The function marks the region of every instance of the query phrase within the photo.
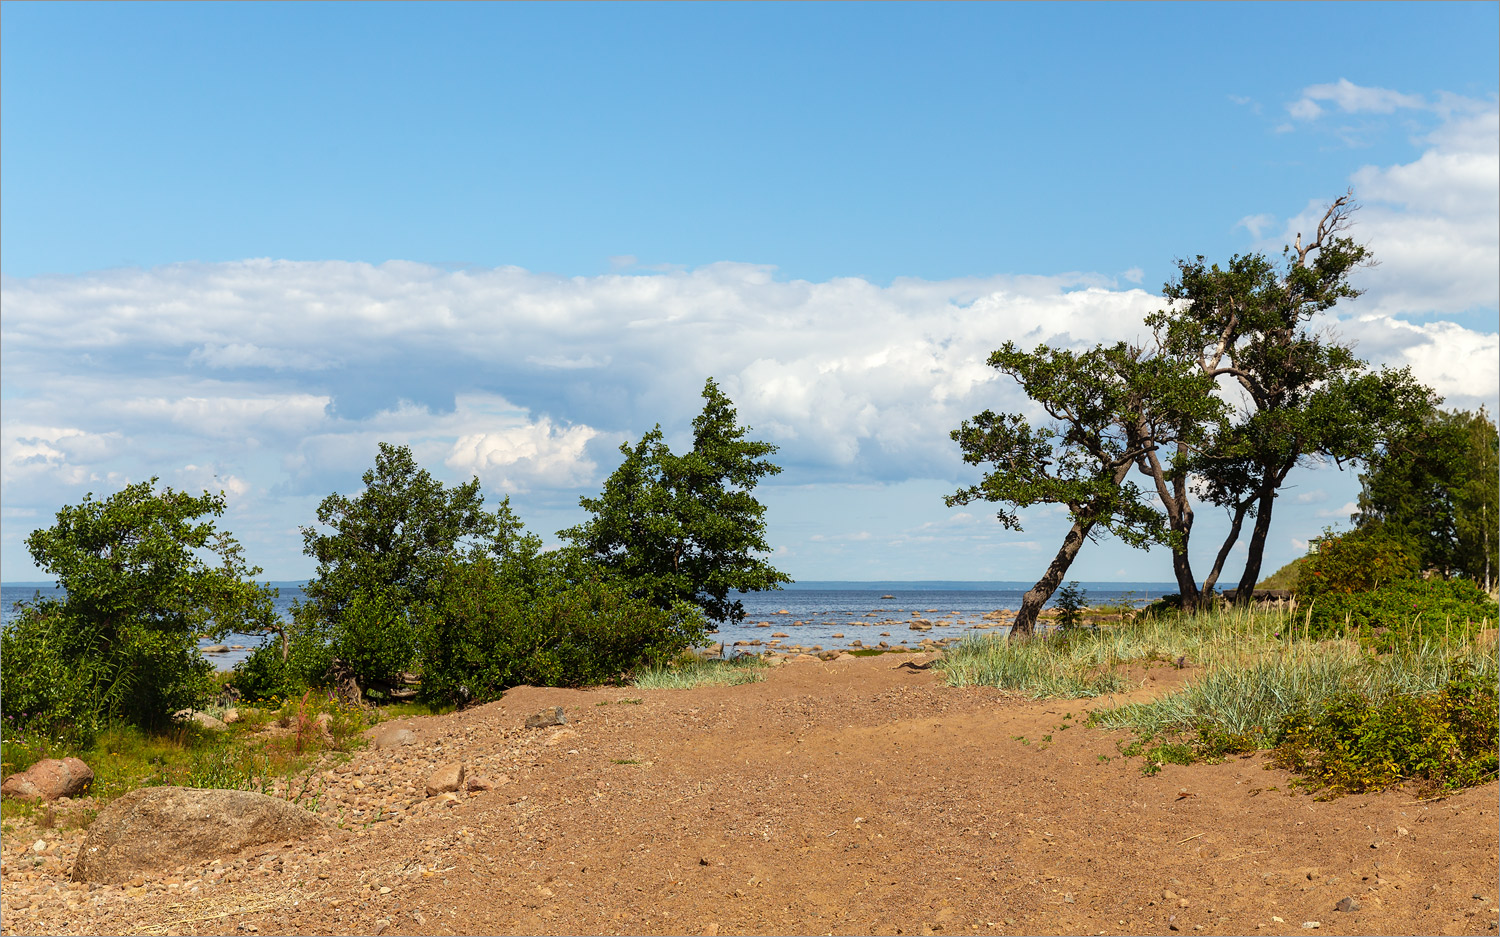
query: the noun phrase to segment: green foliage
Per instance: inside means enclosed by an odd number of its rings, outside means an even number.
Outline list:
[[[1388,651],[1415,641],[1461,640],[1483,627],[1494,627],[1497,620],[1497,602],[1469,580],[1401,579],[1368,592],[1337,593],[1331,592],[1317,596],[1303,616],[1311,636],[1341,633],[1359,636],[1362,642],[1380,651]]]
[[[294,621],[288,626],[286,646],[276,643],[263,644],[235,666],[230,683],[245,700],[285,699],[301,695],[309,688],[320,684],[331,668],[333,649],[316,635],[299,628]]]
[[[699,608],[683,602],[666,611],[628,593],[622,584],[587,579],[541,595],[529,594],[506,580],[502,565],[487,557],[468,562],[451,562],[431,600],[416,611],[423,671],[422,698],[430,703],[479,703],[498,698],[505,689],[515,685],[578,686],[617,680],[639,668],[662,664],[705,637],[705,625]]]
[[[1395,580],[1415,577],[1420,571],[1420,564],[1410,540],[1394,533],[1381,524],[1375,523],[1338,537],[1327,531],[1316,552],[1304,557],[1300,563],[1297,590],[1298,599],[1305,604],[1325,594],[1346,595],[1374,590]]]
[[[1496,777],[1500,724],[1497,720],[1497,696],[1494,675],[1466,669],[1454,676],[1437,694],[1396,693],[1379,700],[1355,693],[1344,694],[1313,709],[1300,710],[1283,721],[1275,754],[1275,764],[1300,774],[1303,786],[1333,795],[1381,789],[1412,780],[1429,789],[1454,789],[1482,784]]]
[[[36,565],[57,577],[66,597],[24,604],[16,621],[0,638],[0,668],[5,712],[23,722],[55,727],[81,743],[116,720],[152,729],[166,726],[174,710],[199,704],[212,691],[211,667],[196,651],[199,637],[221,637],[230,630],[253,631],[274,619],[274,591],[248,580],[261,570],[245,565],[239,544],[211,521],[224,510],[223,494],[194,496],[168,489],[156,494],[153,480],[128,487],[100,502],[88,494],[81,504],[60,509],[55,526],[33,532],[26,543]],[[204,554],[219,560],[211,566]]]
[[[594,573],[618,581],[632,593],[668,613],[684,602],[698,605],[712,622],[738,622],[745,617],[742,602],[728,599],[729,593],[775,589],[791,579],[757,556],[771,552],[765,537],[764,508],[750,493],[761,478],[780,473],[780,468],[765,458],[777,450],[772,444],[746,439],[749,429],[738,425],[735,408],[711,378],[703,389],[704,409],[694,421],[693,448],[684,455],[674,455],[666,444],[659,425],[633,446],[621,445],[624,461],[606,481],[600,497],[579,499],[592,519],[558,534],[571,542]]]
[[[1057,611],[1056,622],[1064,632],[1078,627],[1082,624],[1082,612],[1087,606],[1087,594],[1076,581],[1071,581],[1059,590],[1054,605]]]
[[[1223,381],[1249,403],[1242,419],[1202,450],[1191,465],[1206,499],[1229,510],[1236,520],[1220,555],[1221,562],[1239,534],[1239,522],[1249,513],[1255,520],[1239,591],[1244,600],[1257,580],[1277,492],[1293,468],[1307,459],[1364,460],[1431,410],[1437,398],[1402,369],[1371,373],[1350,348],[1311,328],[1312,317],[1360,294],[1350,280],[1354,270],[1371,262],[1368,250],[1345,235],[1357,207],[1350,193],[1330,205],[1309,238],[1285,247],[1280,266],[1261,254],[1236,255],[1224,266],[1206,263],[1203,257],[1179,261],[1177,277],[1163,288],[1172,306],[1146,319],[1167,353],[1196,362],[1204,374]]]
[[[1028,354],[1009,341],[990,356],[988,365],[1014,377],[1027,395],[1047,412],[1053,424],[1033,426],[1023,414],[997,414],[986,409],[949,434],[959,444],[966,464],[993,466],[979,483],[944,498],[950,507],[982,500],[1001,505],[995,516],[1006,529],[1022,530],[1017,510],[1040,504],[1066,505],[1072,517],[1103,528],[1136,547],[1162,538],[1162,518],[1146,504],[1145,492],[1122,479],[1142,451],[1118,424],[1120,415],[1127,410],[1131,391],[1123,375],[1130,353],[1124,343],[1080,353],[1041,345]]]
[[[540,541],[524,534],[506,499],[493,514],[485,512],[477,478],[450,489],[417,466],[409,448],[381,443],[374,468],[363,473],[364,491],[354,499],[335,493],[320,502],[317,518],[331,533],[303,527],[304,552],[318,560],[315,577],[303,588],[308,600],[293,611],[302,629],[321,636],[334,655],[346,661],[361,684],[394,681],[398,673],[413,667],[417,638],[409,610],[435,599],[435,585],[451,559],[494,555],[533,559],[540,549]]]
[[[1361,478],[1362,488],[1354,520],[1363,528],[1375,523],[1412,542],[1423,569],[1433,569],[1445,575],[1464,575],[1488,587],[1494,582],[1496,570],[1496,501],[1500,486],[1496,454],[1500,444],[1495,427],[1482,407],[1479,412],[1436,411],[1390,444]]]

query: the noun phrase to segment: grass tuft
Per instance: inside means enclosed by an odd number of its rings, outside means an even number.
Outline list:
[[[666,666],[639,671],[631,682],[632,686],[641,689],[687,689],[711,685],[730,686],[764,681],[768,664],[756,657],[743,656],[728,660],[680,660]]]

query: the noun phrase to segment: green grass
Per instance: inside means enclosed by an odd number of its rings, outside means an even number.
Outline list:
[[[96,809],[134,789],[160,785],[245,790],[274,794],[315,810],[319,794],[313,776],[318,759],[326,752],[342,753],[364,745],[361,733],[371,722],[365,711],[344,709],[335,702],[310,694],[306,698],[275,703],[263,708],[240,706],[242,720],[221,731],[209,731],[187,722],[156,733],[129,726],[108,727],[84,749],[69,745],[63,738],[19,729],[7,731],[0,743],[3,776],[22,771],[43,758],[80,757],[95,772],[91,791]],[[6,798],[0,806],[5,819],[36,816],[37,806]],[[326,735],[316,724],[317,717],[328,714]],[[257,734],[268,727],[282,731]]]
[[[1203,669],[1187,686],[1151,701],[1095,710],[1092,725],[1129,731],[1135,736],[1122,753],[1142,756],[1148,774],[1169,763],[1185,764],[1298,742],[1302,749],[1319,749],[1305,740],[1316,730],[1325,747],[1366,751],[1369,757],[1332,766],[1324,755],[1277,755],[1282,764],[1315,766],[1301,770],[1312,783],[1337,792],[1376,788],[1376,779],[1419,779],[1437,785],[1472,784],[1494,760],[1481,757],[1496,746],[1494,695],[1438,706],[1435,700],[1451,698],[1454,686],[1492,686],[1500,678],[1495,633],[1466,626],[1423,635],[1416,621],[1395,629],[1404,636],[1385,653],[1356,637],[1308,638],[1305,620],[1270,611],[1232,609],[1193,616],[1147,618],[1099,630],[1083,629],[1013,642],[992,636],[972,637],[951,649],[939,665],[952,685],[989,685],[1031,697],[1095,697],[1128,689],[1123,665],[1180,660]],[[1374,770],[1373,761],[1391,764],[1398,755],[1385,739],[1447,732],[1443,718],[1455,720],[1465,740],[1463,753],[1449,745],[1451,765],[1412,747],[1412,768]],[[1406,717],[1426,719],[1430,727],[1414,735],[1391,722]],[[1331,728],[1319,722],[1320,714],[1339,708],[1354,714]]]
[[[764,681],[768,664],[759,658],[743,656],[730,660],[680,660],[664,667],[638,671],[630,685],[640,689],[689,689],[701,686],[714,685],[731,686]]]
[[[1286,618],[1240,608],[1189,617],[1145,617],[1102,628],[1081,628],[1066,632],[1053,632],[1014,642],[1003,636],[972,635],[949,649],[937,666],[945,671],[952,686],[993,686],[1033,698],[1056,697],[1070,698],[1093,697],[1127,690],[1127,680],[1117,670],[1124,664],[1155,661],[1174,661],[1180,658],[1202,665],[1239,659],[1281,644]]]

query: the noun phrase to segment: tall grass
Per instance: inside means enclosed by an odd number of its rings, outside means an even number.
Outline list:
[[[1104,727],[1129,729],[1147,738],[1212,729],[1219,732],[1264,739],[1268,745],[1281,721],[1295,712],[1314,710],[1341,695],[1355,693],[1377,702],[1396,694],[1424,695],[1438,692],[1449,680],[1467,669],[1492,681],[1497,675],[1496,649],[1492,631],[1489,638],[1477,637],[1455,643],[1424,640],[1383,656],[1371,653],[1352,640],[1290,641],[1240,664],[1220,663],[1179,691],[1150,702],[1125,705],[1095,712],[1094,722]]]
[[[1377,704],[1398,695],[1423,696],[1439,693],[1450,681],[1464,672],[1492,682],[1500,677],[1495,632],[1469,622],[1422,634],[1415,621],[1405,630],[1414,635],[1380,654],[1353,638],[1309,639],[1307,616],[1247,609],[1228,609],[1188,617],[1146,618],[1103,629],[1077,629],[1014,642],[990,636],[971,637],[950,650],[939,666],[953,685],[989,685],[1031,697],[1095,697],[1127,689],[1122,664],[1183,660],[1203,669],[1202,674],[1183,688],[1154,700],[1097,710],[1092,721],[1101,727],[1131,730],[1144,740],[1196,737],[1198,749],[1239,750],[1273,745],[1288,716],[1315,711],[1351,693]]]
[[[1242,609],[1231,609],[1184,618],[1145,618],[1106,628],[1058,631],[1017,642],[989,635],[969,637],[949,650],[937,667],[945,671],[951,686],[994,686],[1031,697],[1092,697],[1126,690],[1128,682],[1115,668],[1136,662],[1188,660],[1198,664],[1239,660],[1280,644],[1288,622],[1284,616]]]
[[[756,657],[742,656],[729,660],[714,660],[684,659],[662,667],[645,669],[637,672],[630,684],[641,689],[688,689],[708,685],[731,686],[764,681],[768,664]]]

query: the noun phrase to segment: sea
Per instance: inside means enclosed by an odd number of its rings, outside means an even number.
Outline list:
[[[985,613],[1017,609],[1031,582],[931,581],[808,581],[791,584],[780,590],[736,595],[748,613],[742,623],[722,626],[711,637],[734,651],[736,641],[761,643],[739,646],[742,651],[760,651],[772,640],[782,640],[785,645],[830,649],[851,647],[856,640],[869,647],[884,641],[895,647],[916,645],[924,637],[940,638],[958,636],[980,628],[993,629],[994,623],[981,618]],[[1088,605],[1142,605],[1178,589],[1172,582],[1081,582]],[[0,583],[0,627],[7,626],[16,614],[15,603],[64,595],[52,582]],[[205,655],[221,670],[230,670],[267,638],[257,635],[231,634],[223,643],[230,651]],[[287,619],[293,602],[303,597],[301,581],[268,583],[277,588],[276,609]],[[942,631],[916,632],[904,626],[914,617],[948,624]],[[788,633],[787,639],[773,639],[774,633]]]

